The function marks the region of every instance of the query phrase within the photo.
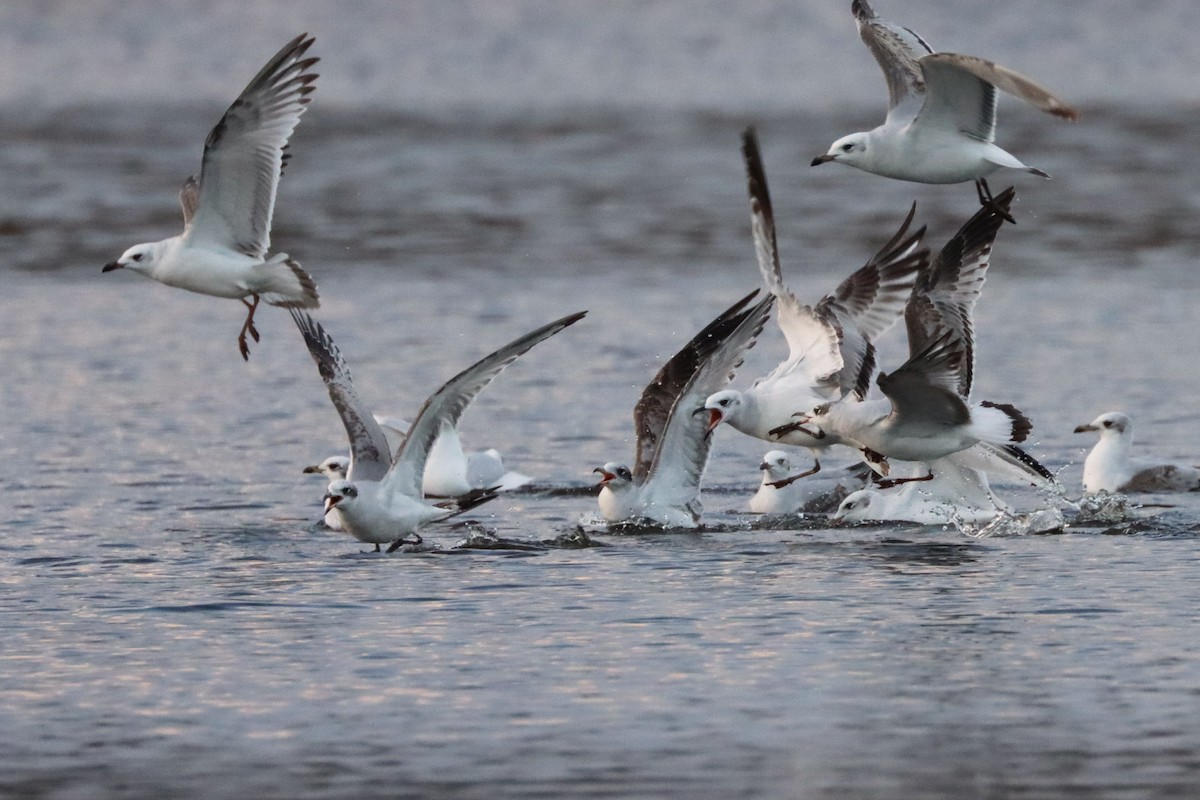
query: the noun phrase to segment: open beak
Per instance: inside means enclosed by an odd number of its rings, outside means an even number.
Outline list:
[[[107,264],[102,268],[102,273],[104,273],[123,268],[124,265],[114,261]]]
[[[598,485],[605,485],[617,476],[612,473],[608,472],[603,469],[598,467],[592,471],[601,475],[601,479]]]
[[[706,430],[706,434],[711,434],[714,429],[723,421],[723,413],[717,409],[711,409],[709,412],[709,418]],[[697,413],[706,410],[704,409],[700,409]]]
[[[1098,430],[1096,427],[1090,424],[1083,425],[1079,425],[1074,429],[1074,433],[1094,432]]]
[[[343,495],[338,495],[326,494],[324,497],[324,511],[327,515],[343,498]]]
[[[810,165],[811,166],[817,166],[827,162],[834,161],[836,160],[836,156],[828,153],[814,158]]]

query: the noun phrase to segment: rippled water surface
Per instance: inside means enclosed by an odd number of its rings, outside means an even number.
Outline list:
[[[597,546],[378,555],[317,525],[321,487],[300,469],[344,448],[344,433],[287,314],[267,308],[249,364],[236,355],[241,306],[98,270],[130,244],[176,233],[175,188],[196,165],[211,109],[163,114],[133,107],[120,114],[38,110],[5,119],[0,168],[9,185],[0,199],[0,331],[4,520],[0,525],[0,794],[27,797],[663,797],[730,798],[1192,797],[1200,780],[1199,497],[1152,497],[1125,521],[1070,525],[1064,534],[973,539],[953,530],[896,525],[837,530],[818,517],[773,528],[744,514],[764,445],[721,429],[706,482],[706,529],[693,534],[591,535]],[[918,187],[806,163],[835,136],[871,118],[584,111],[530,117],[314,113],[301,125],[279,199],[274,240],[311,270],[323,292],[320,316],[350,361],[360,391],[379,412],[410,415],[442,381],[499,344],[555,317],[586,307],[589,317],[517,362],[482,395],[462,423],[468,445],[497,447],[538,486],[482,508],[472,524],[528,546],[553,541],[594,511],[591,468],[633,454],[631,407],[658,365],[716,313],[757,284],[737,138],[745,123],[759,122],[789,281],[814,301],[888,239],[913,199],[936,247],[975,209],[971,187]],[[1124,409],[1137,419],[1140,447],[1179,460],[1196,459],[1199,165],[1179,158],[1193,113],[1097,110],[1079,127],[1013,113],[1005,144],[1056,178],[1018,177],[1017,226],[1002,230],[978,316],[979,396],[1018,404],[1035,422],[1033,451],[1077,494],[1087,439],[1070,431],[1105,410]],[[742,371],[745,381],[781,357],[782,337],[769,328]],[[904,357],[901,330],[882,340],[884,367]],[[447,552],[469,531],[445,527],[428,536]],[[1018,487],[1005,488],[1016,503],[1038,502]]]

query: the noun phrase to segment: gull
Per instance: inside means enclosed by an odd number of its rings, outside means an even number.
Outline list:
[[[434,505],[424,502],[420,485],[431,447],[445,425],[455,425],[472,400],[504,369],[532,347],[582,318],[587,312],[576,313],[539,328],[511,342],[450,379],[426,400],[397,452],[391,457],[384,432],[354,390],[349,369],[329,334],[309,314],[292,309],[291,314],[301,332],[350,439],[351,458],[346,478],[332,481],[325,496],[325,514],[337,510],[342,528],[360,541],[377,545],[390,542],[388,553],[409,542],[406,537],[426,525],[460,514],[496,497],[494,487],[478,490]]]
[[[923,466],[929,470],[928,479],[910,480],[895,488],[867,488],[853,492],[845,498],[831,519],[835,522],[902,521],[924,524],[971,523],[988,523],[1000,513],[1011,509],[993,494],[983,472],[963,465],[952,457],[931,460]]]
[[[204,148],[200,178],[188,177],[180,193],[185,228],[181,234],[161,241],[134,245],[101,271],[125,268],[167,285],[213,296],[240,299],[248,311],[238,338],[239,352],[248,361],[247,333],[258,342],[259,336],[253,320],[259,301],[287,308],[318,308],[317,285],[298,263],[283,252],[268,256],[271,226],[279,177],[288,158],[287,143],[309,101],[317,75],[309,70],[319,59],[302,57],[315,40],[303,33],[284,46],[255,76],[208,135]]]
[[[347,476],[350,465],[350,458],[345,456],[330,456],[318,464],[308,466],[303,469],[303,474],[318,474],[324,477],[327,485],[339,480],[344,480]],[[342,529],[338,512],[333,510],[325,514],[323,520],[325,525],[332,530],[340,531]]]
[[[602,515],[607,521],[648,523],[669,528],[695,528],[701,515],[700,484],[711,446],[711,429],[702,415],[704,399],[728,383],[764,326],[775,298],[770,294],[753,306],[747,307],[758,291],[754,291],[723,312],[666,362],[644,390],[633,412],[638,446],[634,468],[611,461],[593,471],[601,475],[601,489],[597,500]]]
[[[756,493],[751,497],[748,506],[752,512],[773,515],[796,514],[802,512],[805,505],[821,492],[813,488],[815,484],[797,480],[808,475],[792,462],[791,454],[781,450],[771,450],[764,455],[758,469],[762,471],[761,483]]]
[[[984,457],[997,458],[1039,483],[1055,481],[1048,471],[1015,444],[1026,439],[1033,425],[1014,405],[970,400],[975,369],[973,310],[982,289],[994,239],[1016,191],[1010,188],[994,198],[994,205],[984,206],[962,227],[917,278],[904,312],[911,358],[891,374],[880,373],[875,381],[886,397],[858,402],[825,403],[808,414],[800,412],[798,426],[815,425],[845,441],[857,443],[867,462],[886,476],[888,469],[887,459],[929,462],[979,445]]]
[[[1133,458],[1130,454],[1133,438],[1132,420],[1126,413],[1114,411],[1102,414],[1090,423],[1075,428],[1074,433],[1099,432],[1099,440],[1085,459],[1083,481],[1086,493],[1093,494],[1101,491],[1126,493],[1135,492],[1157,493],[1162,492],[1200,491],[1200,467],[1148,461]]]
[[[1003,90],[1050,114],[1071,121],[1077,120],[1080,112],[1029,79],[1005,67],[978,57],[935,51],[918,35],[911,30],[879,20],[866,0],[853,0],[851,8],[861,37],[883,71],[889,94],[889,110],[884,123],[873,130],[849,134],[835,141],[826,153],[812,160],[812,166],[832,161],[890,178],[930,184],[946,184],[975,180],[981,203],[992,202],[985,178],[1002,166],[1048,177],[1044,171],[1026,165],[994,143],[996,123],[996,89]]]
[[[925,228],[907,236],[915,211],[915,204],[897,232],[870,260],[814,305],[803,304],[783,283],[771,200],[755,131],[749,128],[743,135],[743,155],[747,170],[753,235],[759,268],[766,288],[777,300],[777,321],[789,348],[788,358],[746,390],[724,390],[707,397],[704,407],[710,411],[709,428],[725,423],[745,434],[770,442],[806,447],[813,451],[815,464],[809,475],[821,470],[817,454],[838,441],[826,433],[818,438],[801,426],[792,425],[794,412],[854,395],[864,397],[877,361],[873,341],[900,318],[918,272],[928,259],[928,249],[920,246]]]

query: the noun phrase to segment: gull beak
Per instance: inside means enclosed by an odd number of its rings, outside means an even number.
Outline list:
[[[1079,425],[1074,429],[1074,433],[1096,432],[1098,428],[1090,424],[1086,424],[1084,425]]]
[[[306,466],[303,470],[303,474],[308,474],[321,473],[322,471],[319,465],[312,465]]]
[[[711,434],[714,429],[723,421],[723,413],[717,409],[711,409],[709,412],[709,418],[706,430],[706,434]]]
[[[327,515],[343,498],[343,495],[338,495],[326,494],[324,497],[324,511]]]
[[[102,268],[102,273],[104,273],[123,268],[125,266],[115,261],[107,264]]]
[[[768,463],[764,462],[759,465],[758,469],[764,471],[770,469],[770,465]]]
[[[836,160],[836,155],[828,153],[814,158],[810,165],[815,167],[824,163]]]
[[[601,475],[601,479],[598,485],[605,485],[617,476],[598,467],[592,471]]]

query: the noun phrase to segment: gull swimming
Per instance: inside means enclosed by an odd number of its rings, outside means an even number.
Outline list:
[[[921,468],[928,468],[928,479],[906,479],[902,485],[894,488],[866,488],[853,492],[844,499],[831,519],[836,522],[859,522],[900,521],[924,524],[989,523],[999,512],[1012,510],[994,495],[985,476],[981,471],[965,466],[951,456],[927,461]]]
[[[173,287],[219,297],[240,299],[247,309],[247,316],[238,337],[239,352],[248,361],[247,333],[256,341],[260,339],[253,319],[260,300],[285,308],[316,308],[320,304],[315,282],[286,252],[267,256],[278,182],[290,154],[286,153],[289,139],[310,101],[317,75],[309,70],[319,59],[302,57],[315,40],[303,33],[284,46],[249,83],[206,138],[199,181],[189,176],[179,194],[185,223],[182,234],[160,241],[133,245],[101,271],[125,268]]]
[[[695,528],[701,515],[700,484],[711,445],[711,430],[702,412],[705,398],[729,383],[743,358],[764,327],[775,299],[772,294],[747,309],[757,290],[735,303],[708,325],[664,364],[651,382],[646,386],[633,412],[638,442],[634,469],[612,461],[594,470],[602,476],[598,503],[602,516],[609,522],[648,523],[669,528]]]
[[[422,491],[428,497],[452,497],[472,490],[493,487],[502,492],[511,491],[529,484],[533,480],[530,476],[506,468],[501,453],[494,448],[478,451],[465,452],[457,426],[443,426],[429,454],[422,483]],[[393,446],[393,450],[402,442],[410,425],[403,419],[376,415],[376,419],[387,433],[393,433],[397,444]]]
[[[810,448],[815,457],[811,475],[821,470],[816,455],[838,441],[826,433],[818,437],[793,422],[795,411],[837,401],[850,394],[864,398],[877,362],[873,341],[900,318],[919,270],[928,262],[929,250],[921,245],[925,227],[908,236],[915,204],[895,235],[862,267],[814,305],[803,304],[783,283],[772,206],[756,134],[749,128],[743,135],[743,154],[748,176],[753,238],[763,283],[777,301],[777,321],[790,350],[786,359],[747,390],[725,390],[709,395],[704,404],[710,413],[710,428],[724,422],[742,433],[773,443],[781,443]]]
[[[392,456],[382,429],[354,390],[349,369],[329,334],[309,314],[292,309],[291,314],[301,332],[350,439],[351,459],[346,478],[331,482],[325,496],[325,514],[337,509],[342,528],[360,541],[377,545],[390,542],[388,553],[409,542],[405,538],[431,523],[444,520],[496,498],[495,487],[479,490],[436,504],[425,503],[421,490],[421,481],[432,444],[444,427],[454,426],[471,402],[499,373],[532,347],[582,318],[587,312],[576,313],[539,328],[511,342],[450,379],[426,400],[397,452]]]
[[[1001,89],[1054,116],[1075,122],[1080,112],[1029,79],[1005,67],[977,57],[935,51],[914,31],[879,20],[866,0],[853,0],[851,6],[860,36],[883,71],[889,94],[889,110],[884,123],[870,131],[849,134],[835,141],[826,153],[812,160],[812,166],[832,161],[890,178],[930,184],[946,184],[975,180],[981,202],[988,204],[992,198],[984,179],[999,168],[1011,168],[1049,177],[1044,171],[1027,165],[995,144],[996,112],[996,89]]]
[[[1133,426],[1131,418],[1125,413],[1115,411],[1102,414],[1090,423],[1075,428],[1074,433],[1095,432],[1099,434],[1099,440],[1085,459],[1083,481],[1086,494],[1093,494],[1101,491],[1126,493],[1137,492],[1151,493],[1193,491],[1200,491],[1200,467],[1135,459],[1131,454],[1133,439]]]

